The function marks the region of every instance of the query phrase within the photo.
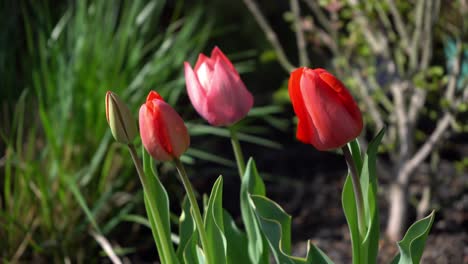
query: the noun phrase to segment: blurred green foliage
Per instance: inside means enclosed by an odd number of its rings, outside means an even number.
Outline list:
[[[195,59],[210,35],[213,21],[197,5],[185,10],[182,1],[74,1],[58,4],[53,1],[21,1],[14,5],[18,16],[5,16],[8,22],[0,34],[2,49],[0,58],[1,76],[5,79],[6,93],[16,90],[12,87],[23,88],[14,80],[17,76],[14,69],[7,67],[5,61],[12,61],[15,55],[20,55],[18,61],[22,60],[24,68],[24,90],[16,105],[12,120],[4,116],[10,126],[1,128],[2,141],[6,146],[1,186],[2,192],[0,207],[0,261],[55,261],[89,262],[87,256],[99,254],[98,243],[82,243],[90,238],[90,232],[107,235],[123,221],[140,218],[132,216],[135,207],[141,204],[141,193],[133,194],[137,182],[127,159],[120,156],[121,145],[112,144],[105,117],[104,97],[107,90],[115,91],[135,110],[151,88],[155,89],[174,106],[178,103],[179,96],[184,90],[183,61]],[[18,52],[10,32],[18,32],[18,25],[23,26],[26,51]],[[8,14],[10,6],[2,4],[2,14]],[[10,103],[16,98],[8,93],[7,98]]]
[[[150,225],[141,215],[143,211],[142,192],[126,149],[113,141],[105,117],[104,99],[107,89],[117,93],[129,106],[136,116],[139,105],[151,89],[158,91],[184,118],[195,143],[182,158],[184,162],[193,163],[198,159],[217,163],[224,166],[235,167],[235,162],[217,153],[210,153],[204,150],[220,142],[215,140],[205,140],[206,134],[229,139],[229,131],[225,128],[207,126],[196,114],[185,95],[183,61],[189,61],[192,65],[201,51],[211,51],[212,46],[205,47],[210,39],[220,46],[229,46],[224,51],[234,62],[239,72],[244,73],[254,70],[256,53],[252,49],[238,52],[251,46],[237,47],[235,42],[223,40],[223,34],[240,30],[238,26],[224,28],[233,21],[214,22],[224,18],[215,7],[181,1],[152,1],[134,0],[103,1],[95,0],[62,2],[25,0],[0,5],[0,12],[6,19],[0,34],[0,76],[4,77],[6,89],[1,89],[3,104],[7,110],[0,117],[5,126],[0,127],[0,149],[5,148],[5,155],[0,161],[0,238],[0,262],[32,261],[73,262],[99,262],[98,255],[105,256],[97,241],[88,242],[97,236],[120,241],[121,235],[120,226],[134,231],[125,233],[124,243],[134,240],[140,240],[135,247],[114,246],[115,252],[125,255],[140,250],[155,252],[147,249],[147,245],[153,246],[149,228],[145,237],[139,238],[141,224]],[[263,123],[279,130],[287,129],[289,122],[276,116],[283,108],[275,106],[260,106],[251,110],[249,118],[238,124],[240,140],[272,148],[279,148],[281,144],[257,135],[272,131],[253,121],[261,119]],[[255,90],[265,89],[267,93],[256,96],[256,106],[264,104],[272,87],[248,87]],[[171,182],[167,182],[171,196],[182,197],[177,187]],[[171,164],[165,164],[160,168],[163,179],[173,170]],[[207,173],[196,171],[199,177]],[[11,36],[19,36],[11,42]]]

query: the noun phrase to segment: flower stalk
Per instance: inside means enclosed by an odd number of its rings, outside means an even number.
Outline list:
[[[142,163],[138,156],[134,144],[128,144],[129,151],[138,174],[145,193],[150,197],[155,197],[154,193],[150,189],[146,180],[146,177],[143,168]],[[170,245],[163,242],[160,246],[161,248],[162,254],[160,254],[161,260],[164,263],[172,264],[173,262],[171,256],[171,252]],[[162,241],[170,241],[170,238],[165,237],[166,232],[163,232],[164,228],[160,219],[159,214],[155,218],[156,229],[159,230],[158,235],[162,237]],[[157,206],[154,199],[148,199],[150,205],[150,209],[149,211],[153,214],[158,214],[158,213],[157,210],[153,210],[153,208],[157,208]]]
[[[361,238],[364,238],[366,233],[366,228],[364,214],[364,205],[361,185],[360,182],[360,178],[357,171],[352,155],[347,145],[344,145],[342,149],[346,162],[350,172],[356,203],[358,223],[358,227]]]
[[[240,144],[240,143],[237,136],[237,131],[232,127],[230,127],[229,130],[230,132],[231,142],[233,149],[239,173],[241,180],[245,172],[245,163],[244,158]]]
[[[212,259],[212,252],[210,252],[209,245],[203,221],[197,201],[191,184],[189,180],[186,172],[184,167],[179,158],[175,158],[174,161],[176,167],[179,173],[180,178],[187,193],[187,196],[191,205],[191,210],[200,238],[203,250],[206,255],[206,264],[210,264]]]

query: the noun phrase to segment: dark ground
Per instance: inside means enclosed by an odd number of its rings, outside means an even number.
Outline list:
[[[280,204],[292,217],[293,255],[304,256],[308,239],[320,248],[336,263],[351,263],[351,244],[345,219],[341,206],[341,193],[346,171],[346,164],[341,155],[330,152],[318,152],[311,146],[297,142],[293,135],[288,135],[286,139],[282,133],[284,145],[283,149],[273,150],[249,144],[243,143],[244,153],[255,157],[259,172],[266,184],[267,196]],[[425,250],[421,263],[449,264],[468,263],[468,181],[467,171],[456,172],[452,162],[445,161],[441,164],[439,176],[435,180],[430,210],[436,209],[436,217],[427,241]],[[239,189],[240,181],[235,168],[228,168],[208,162],[199,161],[194,165],[187,166],[194,188],[201,193],[209,193],[212,185],[220,173],[224,176],[223,205],[237,220],[241,227],[239,203]],[[126,239],[129,245],[136,248],[137,252],[128,257],[131,263],[144,263],[153,262],[157,257],[149,230],[142,228],[136,238]],[[386,222],[388,206],[385,199],[389,176],[379,176],[379,202],[382,237]],[[210,145],[215,144],[220,149],[212,151],[226,158],[231,158],[229,139],[214,139],[209,141],[194,138],[192,146],[200,146],[202,141]],[[380,243],[379,258],[378,263],[390,263],[398,250],[396,244],[382,239]],[[162,179],[170,195],[181,189],[176,179],[169,177]],[[415,176],[411,191],[418,198],[417,194],[424,182]],[[412,204],[409,222],[413,222],[417,219]],[[124,233],[116,236],[128,235],[128,229],[123,228]],[[171,205],[176,205],[178,201],[171,201]],[[174,213],[179,209],[173,208]]]
[[[292,181],[288,189],[281,184],[270,182],[267,187],[270,197],[281,204],[287,212],[293,216],[293,225],[292,236],[295,243],[294,255],[305,256],[307,238],[324,251],[337,263],[351,263],[351,244],[345,219],[341,206],[341,192],[345,177],[345,165],[340,156],[329,153],[318,153],[313,151],[309,145],[309,154],[315,153],[322,156],[318,164],[311,161],[301,164],[294,164],[295,158],[287,162],[310,172],[310,177],[304,177],[297,182]],[[437,210],[435,221],[426,244],[426,248],[421,263],[468,263],[468,206],[468,195],[467,188],[468,178],[465,174],[455,176],[451,180],[437,186],[434,190],[436,194],[433,200],[433,208]],[[379,263],[390,263],[398,250],[396,244],[382,239],[380,244],[379,257]],[[385,199],[385,180],[381,180],[380,191],[380,213],[382,236],[386,222],[387,206]],[[305,151],[302,146],[298,146],[299,154]],[[411,222],[416,221],[414,213]],[[299,155],[291,155],[291,157],[298,157]],[[323,171],[331,172],[326,175]],[[273,160],[268,164],[275,164]],[[301,175],[307,175],[307,171]]]

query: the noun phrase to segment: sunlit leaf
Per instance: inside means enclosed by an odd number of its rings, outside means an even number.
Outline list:
[[[424,218],[419,220],[410,226],[404,237],[398,244],[400,252],[399,253],[392,262],[392,264],[417,264],[419,263],[424,250],[425,244],[435,216],[434,210],[431,214]]]
[[[252,263],[269,263],[269,254],[267,242],[260,230],[259,224],[250,203],[250,195],[265,195],[265,187],[263,181],[258,174],[254,161],[251,157],[247,164],[245,172],[242,179],[240,199],[241,201],[241,209],[242,217],[248,239],[248,252]]]

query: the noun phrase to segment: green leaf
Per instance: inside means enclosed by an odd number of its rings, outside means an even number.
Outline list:
[[[222,191],[223,179],[220,175],[214,184],[211,192],[205,214],[204,219],[205,228],[208,242],[209,252],[213,252],[213,259],[209,262],[214,263],[226,263],[226,239],[224,235],[223,209],[222,206]]]
[[[224,230],[227,243],[227,263],[251,263],[249,256],[248,251],[248,242],[246,234],[239,229],[236,225],[230,214],[224,209],[223,221],[224,219]]]
[[[361,253],[360,250],[360,237],[357,218],[357,210],[355,202],[355,197],[353,189],[351,177],[348,175],[345,181],[342,193],[342,204],[345,216],[347,221],[351,236],[352,252],[352,263],[359,263]]]
[[[309,242],[313,249],[308,253],[306,258],[295,257],[291,255],[291,217],[276,203],[265,196],[265,187],[263,182],[257,171],[254,160],[250,157],[242,180],[241,191],[241,204],[242,216],[247,234],[248,250],[249,261],[237,259],[234,263],[269,263],[269,246],[275,258],[277,263],[333,263],[324,253]],[[237,236],[242,236],[238,241],[244,240],[244,235],[237,232]],[[228,256],[230,248],[228,238]]]
[[[291,253],[291,218],[278,204],[267,198],[265,196],[251,195],[250,197],[254,207],[256,215],[262,228],[262,230],[270,244],[270,247],[277,263],[287,263],[289,262],[294,263],[288,257]]]
[[[201,247],[197,245],[196,248],[196,254],[198,263],[202,264],[206,263],[206,258],[204,253]]]
[[[361,150],[360,147],[358,140],[352,140],[348,145],[350,149],[355,165],[359,175],[361,174],[362,164]]]
[[[172,243],[171,237],[169,201],[167,193],[164,187],[157,176],[156,170],[154,169],[152,159],[142,147],[143,156],[144,178],[145,185],[144,186],[145,204],[155,240],[160,258],[163,263],[178,263]]]
[[[310,242],[308,243],[309,249],[308,247],[307,263],[320,264],[333,264],[333,261],[321,250],[312,243]]]
[[[195,264],[199,264],[204,263],[204,260],[203,260],[199,258],[199,254],[197,252],[198,236],[198,232],[194,231],[191,236],[183,250],[183,263]]]
[[[351,235],[353,263],[375,263],[377,259],[380,227],[379,226],[379,215],[377,203],[377,192],[376,159],[378,147],[386,130],[382,129],[369,145],[366,153],[363,158],[361,156],[360,147],[357,140],[350,142],[348,146],[352,154],[355,165],[360,177],[360,183],[363,197],[364,207],[365,226],[366,230],[365,236],[361,237],[358,226],[357,211],[355,196],[350,174],[347,177],[343,188],[342,197],[342,203],[345,216],[347,220]]]
[[[193,124],[188,123],[187,125],[191,135],[195,136],[200,135],[204,135],[209,134],[223,137],[230,138],[230,134],[228,128],[215,127],[207,125]],[[276,149],[280,149],[282,145],[277,142],[260,137],[244,133],[237,133],[238,137],[240,141],[244,141],[258,145]]]
[[[151,210],[151,206],[147,196],[145,192],[144,195],[144,202],[146,210],[148,216],[148,220],[150,224],[150,227],[152,232],[153,238],[156,244],[158,251],[159,255],[161,261],[165,261],[165,256],[162,255],[162,253],[159,253],[160,252],[162,252],[162,243],[161,238],[158,233],[156,224],[155,219]]]
[[[260,231],[260,227],[252,207],[251,207],[249,195],[265,195],[265,186],[257,171],[254,160],[250,158],[246,167],[245,173],[242,179],[240,196],[241,204],[241,212],[243,221],[247,235],[248,241],[248,252],[251,262],[251,263],[268,264],[269,262],[269,254],[267,241]]]
[[[291,255],[291,218],[278,204],[264,196],[255,195],[251,195],[250,198],[263,233],[269,242],[270,248],[277,263],[305,264],[318,263],[324,263],[328,264],[333,263],[322,251],[309,242],[309,246],[312,245],[312,249],[309,253],[309,247],[306,258],[296,257]]]
[[[431,214],[424,218],[419,220],[412,225],[410,227],[402,240],[398,242],[398,246],[400,251],[398,255],[393,259],[392,264],[417,264],[420,260],[423,253],[427,237],[432,225],[434,220],[435,213],[434,210]]]
[[[196,149],[192,147],[186,151],[186,155],[189,155],[199,159],[216,163],[226,166],[231,167],[235,167],[236,163],[231,160],[223,158],[221,156],[213,154],[207,151]]]
[[[179,245],[176,252],[178,259],[182,264],[184,257],[184,251],[186,247],[190,241],[195,231],[195,225],[192,217],[191,216],[190,209],[191,207],[188,201],[187,197],[185,197],[182,203],[182,211],[179,220],[179,239],[180,237]]]
[[[368,229],[361,246],[362,252],[365,252],[365,256],[360,256],[363,258],[367,258],[367,263],[376,263],[377,260],[380,231],[379,212],[377,203],[378,197],[376,166],[376,160],[378,148],[385,132],[384,127],[371,142],[368,146],[367,152],[364,158],[360,176],[361,183],[364,202],[365,214]]]

